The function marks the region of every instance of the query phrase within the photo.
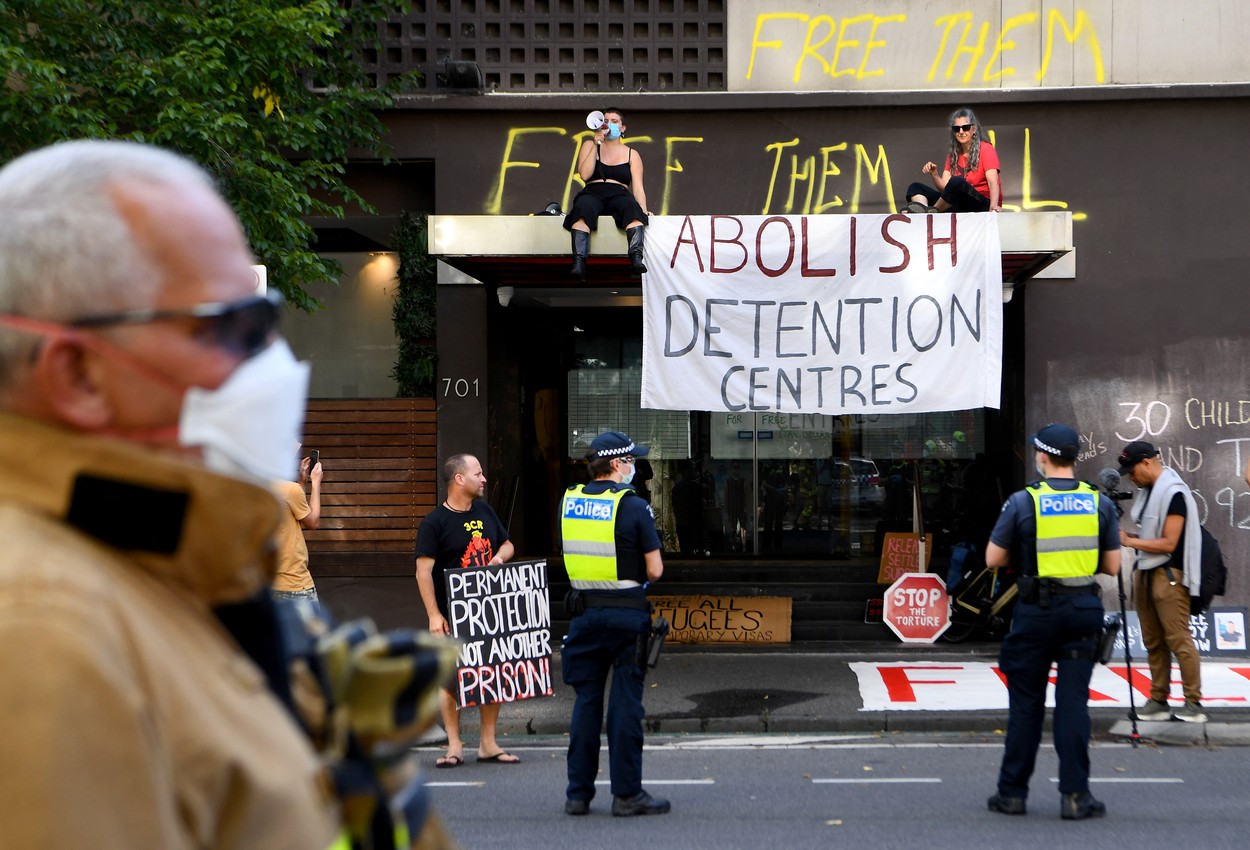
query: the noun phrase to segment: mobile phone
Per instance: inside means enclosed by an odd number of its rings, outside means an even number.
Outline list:
[[[319,450],[310,450],[309,454],[310,464],[310,469],[316,466],[319,462]]]

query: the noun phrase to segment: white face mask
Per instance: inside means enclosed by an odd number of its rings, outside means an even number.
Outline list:
[[[178,436],[181,445],[201,448],[206,466],[216,472],[237,477],[242,475],[270,479],[295,480],[297,473],[296,447],[300,441],[310,374],[310,364],[297,361],[285,340],[278,338],[262,352],[245,361],[215,390],[193,387],[186,390],[182,405]]]
[[[626,484],[631,484],[635,474],[635,465],[631,464],[629,468],[629,472],[623,475],[621,483]]]

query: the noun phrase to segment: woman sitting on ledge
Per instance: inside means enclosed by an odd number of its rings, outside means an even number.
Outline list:
[[[597,229],[599,215],[608,213],[626,234],[632,270],[640,274],[647,272],[643,259],[644,232],[648,217],[646,197],[643,185],[643,165],[641,157],[622,141],[626,128],[622,112],[618,109],[608,109],[603,112],[604,122],[591,139],[584,140],[578,152],[577,171],[586,186],[575,198],[571,209],[564,221],[564,228],[571,231],[573,264],[569,274],[580,279],[585,279],[591,232]]]
[[[981,125],[971,108],[959,108],[949,118],[951,137],[950,149],[940,174],[936,164],[931,161],[925,163],[921,171],[930,177],[933,187],[914,181],[907,189],[906,196],[909,202],[902,211],[915,213],[934,212],[968,212],[1001,211],[1000,160],[993,146],[984,139]]]

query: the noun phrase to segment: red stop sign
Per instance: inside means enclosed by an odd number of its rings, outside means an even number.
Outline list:
[[[934,573],[906,573],[893,583],[885,593],[883,603],[883,620],[903,642],[920,643],[932,643],[950,626],[949,611],[949,598],[943,581]]]

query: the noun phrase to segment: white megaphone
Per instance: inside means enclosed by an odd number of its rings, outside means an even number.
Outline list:
[[[596,131],[603,127],[605,123],[605,116],[603,112],[597,110],[589,113],[586,117],[586,125],[591,131]]]

